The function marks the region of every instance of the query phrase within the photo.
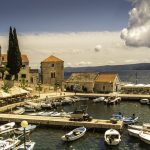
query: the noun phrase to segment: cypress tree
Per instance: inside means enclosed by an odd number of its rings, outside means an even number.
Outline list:
[[[22,64],[21,52],[20,52],[17,36],[16,29],[14,28],[12,33],[12,29],[10,26],[9,41],[9,46],[7,56],[7,66],[9,69],[10,76],[11,75],[15,75],[15,78],[17,78],[17,74],[18,74],[21,68]]]

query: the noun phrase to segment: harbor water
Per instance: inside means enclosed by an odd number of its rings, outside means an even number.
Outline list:
[[[36,142],[35,149],[36,150],[110,150],[108,149],[115,150],[149,150],[150,146],[144,143],[138,139],[134,137],[129,136],[127,131],[127,127],[124,128],[122,133],[121,134],[121,138],[122,140],[118,146],[112,147],[107,146],[104,142],[104,132],[102,131],[87,130],[86,134],[81,138],[76,141],[71,142],[67,143],[61,140],[61,136],[71,130],[69,129],[64,128],[66,127],[54,128],[47,126],[39,126],[31,135],[31,139]],[[92,100],[88,100],[90,101],[84,101],[76,102],[75,104],[66,106],[62,106],[57,109],[57,111],[61,111],[62,109],[67,112],[71,112],[72,111],[77,107],[82,105],[86,105],[88,106],[88,110],[87,111],[93,118],[106,119],[110,119],[110,116],[114,113],[121,112],[126,116],[130,116],[134,113],[139,117],[139,121],[138,124],[146,123],[150,122],[149,111],[150,113],[150,107],[147,105],[142,105],[138,102],[132,101],[123,101],[118,105],[114,105],[108,106],[102,103],[93,103]]]

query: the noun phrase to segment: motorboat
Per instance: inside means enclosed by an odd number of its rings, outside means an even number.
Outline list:
[[[109,97],[103,101],[105,102],[105,103],[109,105],[110,105],[113,104],[111,105],[119,103],[121,101],[121,97]]]
[[[140,132],[139,135],[140,139],[144,142],[148,144],[150,144],[150,131],[144,131],[144,130]]]
[[[5,140],[0,140],[0,150],[10,150],[15,148],[20,142],[21,141],[15,138],[9,138]]]
[[[120,120],[121,120],[121,121],[125,119],[123,115],[123,113],[122,115],[119,111],[119,113],[116,113],[111,116],[110,121],[112,119],[116,119],[117,121]]]
[[[133,136],[139,138],[139,132],[140,134],[141,130],[132,129],[128,129],[128,132],[130,136]]]
[[[15,150],[25,150],[23,149],[28,150],[33,150],[35,145],[35,142],[30,141],[25,143],[25,147],[24,148],[24,144],[19,145]]]
[[[78,128],[77,128],[73,130],[61,137],[62,140],[65,141],[72,141],[76,140],[80,138],[85,134],[86,130],[86,128],[84,127],[80,127]]]
[[[15,122],[11,122],[0,126],[0,132],[1,132],[11,129],[15,126]]]
[[[102,102],[105,100],[105,97],[100,97],[93,99],[94,104],[95,103]]]
[[[38,126],[29,124],[25,129],[25,133],[29,133],[33,131],[33,130]],[[14,131],[14,133],[19,134],[23,134],[24,128],[22,127],[18,128],[17,127]]]
[[[150,101],[149,99],[141,99],[140,102],[142,104],[148,104]]]
[[[110,129],[106,131],[104,135],[105,142],[109,145],[118,145],[121,140],[121,136],[119,132],[118,131],[113,129]]]
[[[138,117],[135,117],[134,113],[132,117],[125,118],[124,121],[123,119],[124,124],[129,124],[127,125],[131,124],[135,124],[138,120]]]

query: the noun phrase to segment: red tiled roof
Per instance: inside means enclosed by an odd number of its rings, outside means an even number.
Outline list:
[[[62,62],[64,61],[60,59],[52,55],[50,56],[41,62]]]
[[[24,63],[28,63],[29,61],[27,55],[23,55],[25,54],[21,55],[22,59],[23,64]],[[2,62],[7,62],[7,54],[3,54],[1,55],[2,59]]]
[[[101,73],[103,74],[99,74],[96,79],[95,81],[98,82],[114,82],[114,81],[117,76],[117,74],[113,73]]]

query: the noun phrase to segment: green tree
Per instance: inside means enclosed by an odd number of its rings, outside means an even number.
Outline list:
[[[11,75],[15,75],[15,79],[17,79],[18,74],[22,66],[22,62],[21,53],[19,47],[17,36],[16,30],[14,27],[13,32],[12,34],[12,29],[10,26],[9,41],[9,46],[7,56],[7,67],[9,68],[9,72]]]

